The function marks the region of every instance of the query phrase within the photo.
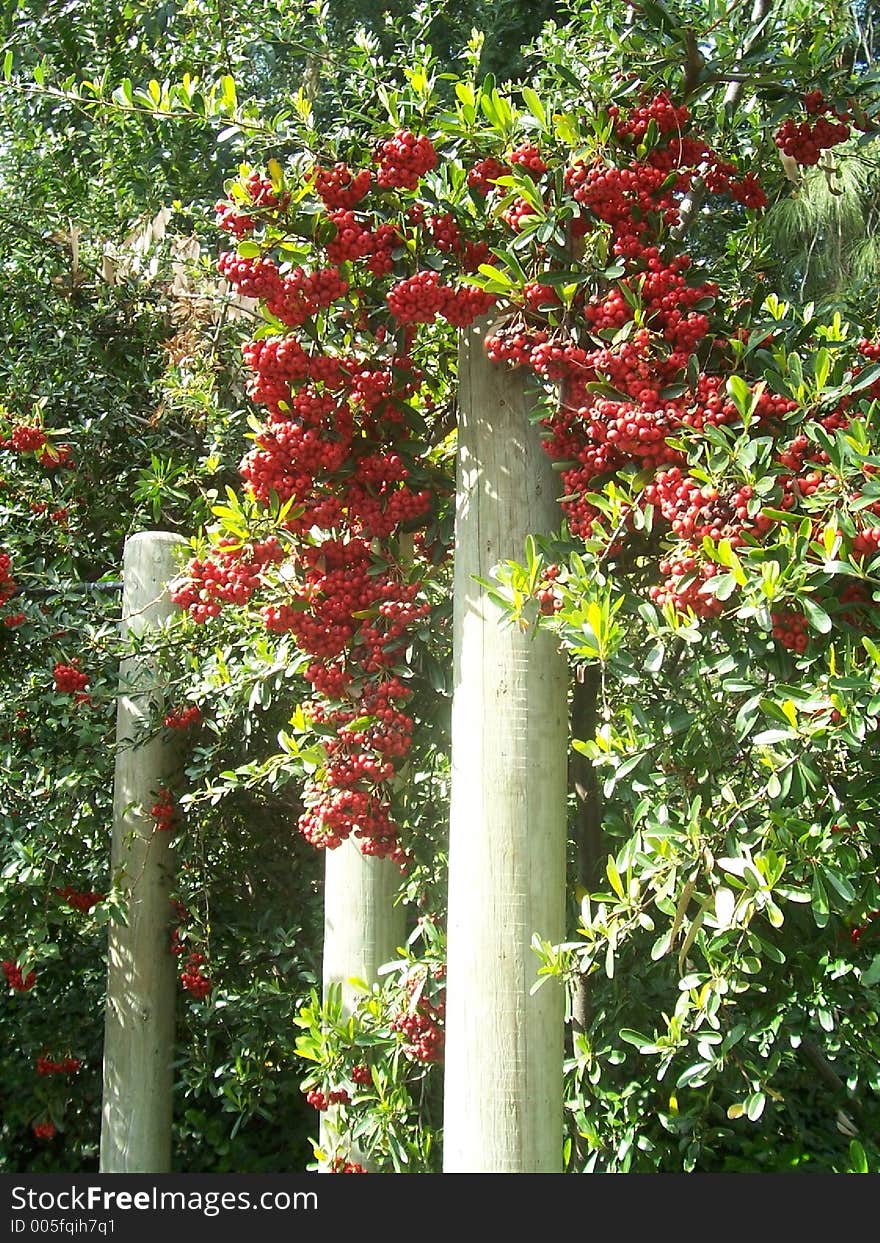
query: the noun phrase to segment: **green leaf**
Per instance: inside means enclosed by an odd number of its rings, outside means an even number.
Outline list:
[[[846,1172],[866,1174],[869,1173],[869,1167],[867,1154],[863,1146],[856,1138],[850,1141],[849,1152],[849,1170]]]
[[[676,1082],[676,1086],[680,1088],[689,1085],[697,1087],[704,1083],[712,1069],[712,1064],[708,1062],[699,1062],[687,1067],[679,1076]]]
[[[231,112],[235,110],[237,103],[237,99],[236,84],[234,79],[231,75],[227,74],[222,76],[221,81],[221,100],[224,106]]]
[[[650,1052],[655,1051],[657,1047],[652,1038],[632,1029],[624,1028],[619,1031],[619,1038],[623,1041],[632,1045],[639,1049],[640,1052]]]
[[[111,97],[113,101],[129,108],[133,106],[133,88],[130,79],[125,78],[120,84],[112,93]]]
[[[480,274],[507,289],[512,289],[516,288],[516,284],[507,273],[491,265],[485,264],[480,264],[478,270]]]
[[[621,900],[625,900],[625,894],[621,878],[613,858],[609,856],[606,866],[606,874],[611,885],[614,891]]]
[[[782,911],[772,899],[767,898],[764,907],[764,911],[771,925],[775,928],[783,927],[784,922],[784,916]]]
[[[760,732],[754,736],[752,740],[755,745],[760,745],[769,746],[796,737],[795,731],[788,729],[769,729]]]
[[[855,901],[856,895],[854,888],[846,878],[839,872],[829,867],[824,867],[823,872],[825,880],[831,884],[831,885],[846,903],[851,903]]]
[[[529,279],[525,271],[522,266],[518,257],[512,249],[496,246],[494,249],[494,254],[497,258],[502,259],[513,274],[516,281],[520,284],[525,284]]]
[[[745,1109],[746,1115],[750,1121],[757,1121],[761,1116],[764,1110],[766,1100],[765,1093],[758,1091],[749,1096],[745,1103]]]
[[[615,962],[614,949],[614,945],[613,941],[609,941],[606,948],[605,957],[605,972],[608,979],[612,979],[614,975]]]
[[[818,868],[814,872],[811,890],[811,905],[815,921],[818,927],[825,927],[828,921],[829,913],[829,907],[827,895]]]
[[[814,358],[814,371],[817,388],[821,390],[825,385],[831,370],[831,357],[829,351],[824,347],[820,347]]]
[[[877,665],[880,666],[880,648],[873,640],[866,636],[862,636],[861,641],[863,647]]]
[[[856,379],[851,383],[850,388],[850,392],[858,392],[871,385],[878,379],[880,379],[880,363],[874,363],[864,369]]]
[[[826,611],[809,597],[804,597],[799,601],[805,614],[812,627],[820,633],[825,634],[829,633],[832,627],[831,619]]]
[[[559,288],[586,283],[591,278],[588,273],[573,271],[547,271],[539,274],[537,278],[539,282],[555,288]]]
[[[741,416],[745,418],[749,413],[752,401],[752,389],[740,375],[731,375],[728,379],[726,385],[729,394]]]
[[[861,972],[861,982],[863,986],[870,987],[880,982],[880,955],[876,955],[869,966]]]
[[[547,122],[546,113],[542,102],[536,92],[531,88],[526,86],[522,88],[521,94],[523,101],[531,113],[539,122],[543,130],[547,128]]]
[[[652,673],[658,672],[662,666],[665,653],[665,647],[663,643],[658,641],[649,650],[645,657],[642,668],[645,672]]]

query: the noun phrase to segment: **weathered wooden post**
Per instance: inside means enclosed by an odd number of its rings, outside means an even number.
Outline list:
[[[127,899],[127,923],[110,923],[104,1049],[100,1171],[107,1173],[162,1173],[171,1170],[172,1068],[175,1035],[176,963],[169,951],[170,897],[174,873],[174,854],[169,832],[157,830],[149,811],[159,790],[170,783],[179,765],[179,744],[155,730],[156,716],[162,717],[163,697],[154,658],[136,651],[120,665],[111,867],[113,877]],[[122,631],[136,640],[159,627],[175,610],[165,587],[178,570],[174,552],[186,541],[170,532],[143,532],[128,538],[124,549]]]
[[[350,981],[357,978],[370,986],[379,979],[378,967],[396,957],[405,935],[405,911],[401,905],[393,905],[400,879],[399,870],[391,861],[362,855],[355,841],[349,839],[336,849],[327,851],[325,863],[323,975],[325,995],[331,985],[341,985],[343,1011],[350,1015],[362,992]]]
[[[340,986],[343,1014],[349,1016],[353,1011],[362,992],[351,980],[359,980],[370,987],[379,980],[378,968],[396,957],[405,935],[405,911],[401,905],[393,905],[400,879],[399,870],[391,861],[362,855],[355,841],[349,839],[336,849],[325,852],[323,983],[325,1001],[332,985]],[[332,1161],[342,1138],[338,1129],[336,1108],[321,1114],[320,1146]],[[349,1151],[345,1155],[369,1167],[369,1160],[358,1151]]]
[[[526,535],[553,531],[559,525],[558,482],[529,417],[530,403],[522,373],[494,365],[486,358],[480,326],[463,335],[459,371],[459,449],[454,582],[454,675],[444,1125],[444,1172],[559,1172],[562,1163],[564,994],[559,981],[548,981],[532,996],[539,962],[531,946],[532,935],[557,943],[564,938],[567,750],[567,666],[551,635],[501,626],[498,611],[475,578],[490,579],[493,566],[506,559],[523,560]]]

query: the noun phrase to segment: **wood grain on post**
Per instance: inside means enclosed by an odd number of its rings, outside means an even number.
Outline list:
[[[549,980],[533,995],[539,961],[531,945],[533,935],[558,944],[564,938],[567,753],[567,664],[551,635],[502,625],[498,610],[475,579],[490,579],[493,566],[507,559],[523,562],[528,534],[551,534],[559,526],[558,479],[540,442],[540,429],[529,422],[530,401],[522,371],[494,365],[487,359],[479,325],[462,336],[459,370],[458,482],[454,582],[454,675],[444,1122],[444,1172],[557,1173],[562,1166],[564,993],[560,981]]]
[[[170,899],[174,876],[174,855],[170,832],[157,831],[149,810],[159,789],[171,783],[180,763],[179,742],[155,727],[163,712],[164,699],[154,659],[136,652],[121,663],[118,708],[111,865],[114,882],[121,887],[127,905],[127,922],[110,924],[108,955],[108,984],[105,1022],[100,1170],[106,1173],[162,1173],[171,1170],[172,1078],[175,1033],[176,963],[170,952]],[[175,611],[165,586],[178,573],[175,551],[186,542],[176,534],[146,531],[128,538],[124,550],[122,633],[140,638],[161,625]]]

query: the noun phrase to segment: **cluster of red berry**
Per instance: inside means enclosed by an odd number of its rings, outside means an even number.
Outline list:
[[[194,704],[173,710],[165,714],[163,722],[166,728],[178,730],[184,730],[202,723],[203,717],[199,705]]]
[[[348,282],[342,278],[337,267],[321,268],[307,274],[301,267],[283,273],[276,261],[266,257],[241,257],[225,252],[218,262],[218,270],[241,295],[262,299],[270,313],[287,326],[293,328],[301,326],[334,301],[348,293]]]
[[[391,1024],[392,1030],[400,1033],[403,1039],[403,1051],[409,1058],[422,1063],[434,1063],[442,1061],[445,1047],[445,1032],[443,1026],[443,1005],[441,1001],[436,1007],[424,997],[418,1001],[414,1010],[407,1010],[395,1016]]]
[[[871,928],[875,921],[880,920],[880,910],[872,910],[867,915],[863,923],[855,925],[851,928],[849,934],[851,942],[855,945],[859,944],[863,937]]]
[[[253,499],[263,504],[291,501],[286,571],[261,613],[265,626],[276,633],[290,632],[313,660],[306,674],[314,689],[311,718],[337,731],[325,744],[327,759],[318,783],[307,789],[299,830],[316,845],[333,848],[352,835],[363,851],[407,863],[388,795],[391,781],[409,749],[413,723],[404,706],[411,689],[390,671],[401,661],[413,629],[428,611],[419,583],[400,561],[398,541],[403,529],[415,533],[426,523],[433,500],[430,491],[413,480],[411,438],[424,419],[423,379],[405,350],[417,325],[442,317],[455,326],[471,322],[495,300],[473,284],[444,281],[428,270],[395,279],[395,248],[417,235],[440,256],[450,257],[461,273],[485,260],[489,249],[466,238],[454,214],[427,212],[412,196],[423,176],[437,165],[431,140],[402,130],[376,146],[372,168],[352,169],[343,163],[313,170],[310,182],[326,214],[315,233],[317,262],[312,270],[283,271],[267,253],[258,259],[222,256],[220,269],[241,293],[259,298],[291,330],[325,308],[347,325],[345,352],[316,348],[291,334],[257,340],[244,349],[252,374],[250,394],[267,415],[240,470]],[[195,561],[174,599],[199,622],[217,614],[224,603],[246,603],[269,579],[252,545],[228,544],[208,561]],[[353,323],[347,295],[356,273],[360,299],[383,304],[405,331],[396,336],[366,312]],[[396,221],[383,216],[390,205],[399,211]],[[534,154],[523,149],[518,158],[527,162]]]
[[[48,441],[48,436],[43,426],[20,423],[14,426],[8,436],[0,435],[0,447],[21,453],[30,452],[37,452],[43,449]]]
[[[238,210],[235,204],[225,201],[219,201],[215,206],[216,222],[218,227],[238,238],[242,238],[256,228],[259,219],[258,210],[264,208],[275,209],[289,202],[289,194],[278,195],[270,179],[262,176],[256,169],[243,178],[239,184],[243,190],[242,201],[245,211]]]
[[[787,649],[800,653],[806,652],[809,641],[807,618],[804,614],[793,610],[785,610],[772,613],[772,635]]]
[[[213,986],[211,979],[201,970],[207,961],[205,955],[196,951],[191,951],[184,962],[184,968],[179,976],[182,987],[194,997],[201,1000],[207,997],[211,993]]]
[[[401,130],[379,145],[375,158],[379,166],[376,179],[380,188],[412,191],[416,189],[422,176],[437,166],[437,154],[429,138],[423,135],[418,136],[407,130]]]
[[[49,509],[49,520],[65,528],[68,524],[70,515],[70,510],[69,506],[62,506],[55,509]]]
[[[536,598],[541,612],[546,615],[552,615],[557,612],[563,607],[564,601],[559,588],[556,584],[560,574],[560,566],[551,564],[545,567],[542,578],[536,593]]]
[[[3,960],[1,965],[6,979],[7,985],[11,990],[21,992],[28,991],[34,986],[36,979],[36,973],[31,969],[25,977],[19,964],[11,960]]]
[[[799,122],[790,117],[780,127],[775,136],[775,142],[782,152],[804,166],[812,166],[819,162],[823,150],[827,150],[847,140],[851,133],[847,114],[838,112],[825,98],[821,90],[813,90],[804,96],[804,108],[809,118]]]
[[[156,800],[148,811],[154,822],[156,831],[169,832],[175,830],[178,824],[178,811],[174,797],[170,790],[162,786],[156,793]]]
[[[359,204],[369,191],[372,180],[372,171],[368,168],[353,173],[344,162],[338,162],[330,169],[316,168],[313,174],[315,190],[328,211],[339,210],[350,210]]]
[[[458,328],[467,326],[493,306],[496,300],[494,295],[467,285],[457,289],[441,283],[439,274],[425,269],[395,284],[387,293],[387,305],[392,315],[399,324],[429,324],[439,317]]]
[[[753,487],[744,485],[723,495],[716,486],[701,483],[683,472],[678,465],[659,472],[645,490],[645,500],[653,504],[668,521],[672,530],[680,539],[695,542],[707,537],[716,542],[726,538],[734,549],[743,544],[748,536],[759,538],[774,525],[758,508],[752,514]]]
[[[4,552],[0,552],[0,606],[13,596],[16,590],[16,584],[11,573],[11,558],[9,554]]]
[[[246,604],[261,583],[266,567],[283,559],[283,552],[275,539],[255,543],[246,549],[237,541],[220,542],[216,556],[207,560],[195,559],[189,564],[185,581],[179,584],[172,593],[172,599],[182,608],[189,611],[195,621],[202,622],[220,613],[223,604]]]
[[[53,670],[53,677],[55,688],[58,692],[72,695],[76,702],[92,702],[86,689],[89,685],[89,675],[80,669],[78,658],[74,658],[68,663],[60,661],[55,663]]]
[[[170,953],[177,958],[181,958],[188,950],[186,926],[189,921],[189,912],[182,902],[176,899],[172,899],[171,904],[172,912],[177,922],[172,928],[169,946]]]
[[[57,1061],[45,1056],[38,1056],[36,1060],[36,1069],[38,1074],[44,1076],[60,1074],[75,1074],[81,1067],[81,1060],[75,1057],[67,1057]]]
[[[430,971],[425,963],[412,972],[406,982],[406,1005],[391,1021],[391,1030],[399,1034],[404,1054],[413,1061],[425,1064],[442,1062],[445,1050],[445,1026],[446,988],[440,983],[445,975],[445,968],[441,965]]]
[[[322,1112],[336,1105],[349,1105],[352,1101],[346,1088],[338,1088],[325,1092],[319,1089],[312,1089],[306,1092],[306,1101],[315,1109]]]
[[[63,887],[55,887],[54,891],[68,906],[87,914],[93,907],[104,900],[105,895],[91,890],[85,892],[77,891],[71,884]]]
[[[61,468],[73,469],[75,465],[72,446],[68,444],[60,444],[46,443],[37,454],[39,464],[48,469]]]

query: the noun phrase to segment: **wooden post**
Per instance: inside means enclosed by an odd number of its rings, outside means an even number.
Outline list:
[[[325,999],[332,984],[341,986],[343,1014],[351,1015],[362,992],[351,980],[360,980],[370,988],[379,980],[378,968],[397,957],[405,935],[405,909],[393,902],[400,880],[399,870],[390,860],[364,856],[354,840],[348,839],[337,849],[325,851],[323,986]],[[344,1139],[338,1127],[338,1110],[331,1108],[321,1114],[320,1145],[331,1161]],[[361,1151],[346,1148],[343,1155],[370,1168],[370,1162]]]
[[[172,1072],[175,1033],[176,963],[169,951],[170,899],[174,873],[174,854],[169,832],[157,831],[149,812],[158,790],[170,783],[179,766],[179,744],[154,729],[164,705],[154,659],[135,653],[121,663],[118,708],[111,867],[114,879],[127,897],[127,923],[111,922],[109,934],[107,997],[105,1023],[100,1171],[107,1173],[163,1173],[171,1170]],[[179,536],[163,532],[142,532],[127,539],[124,552],[122,632],[137,638],[160,626],[174,611],[165,586],[177,574],[176,549],[186,542]]]
[[[405,934],[405,911],[402,905],[392,905],[400,880],[400,871],[390,860],[363,856],[354,840],[349,839],[336,849],[325,851],[323,982],[325,995],[331,984],[341,985],[343,1011],[350,1016],[362,992],[350,980],[359,979],[369,987],[379,979],[378,967],[396,958]]]
[[[493,566],[506,559],[523,560],[527,534],[550,533],[559,526],[558,480],[541,445],[539,428],[529,424],[529,401],[522,372],[496,366],[486,358],[480,326],[463,335],[459,367],[458,485],[454,582],[454,671],[444,1123],[444,1173],[536,1173],[562,1170],[564,993],[559,981],[548,981],[532,996],[539,961],[531,946],[532,934],[556,943],[564,939],[567,752],[566,663],[551,635],[502,626],[498,612],[474,578],[490,579]]]

